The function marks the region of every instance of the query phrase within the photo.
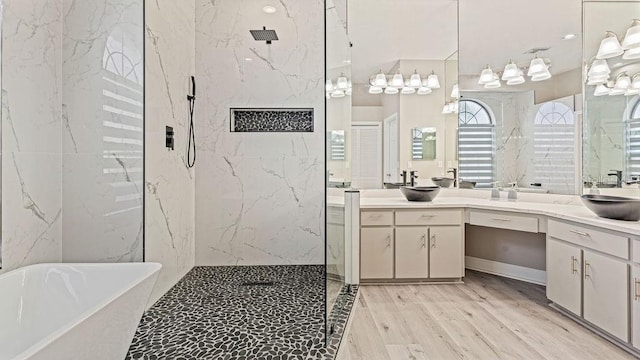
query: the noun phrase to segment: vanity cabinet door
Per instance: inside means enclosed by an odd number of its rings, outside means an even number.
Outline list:
[[[429,235],[430,257],[429,256],[430,278],[459,278],[463,277],[463,268],[462,261],[463,251],[462,228],[459,226],[436,227],[430,227]]]
[[[582,269],[581,250],[576,247],[552,238],[548,238],[546,251],[547,257],[546,261],[547,271],[547,283],[546,292],[548,299],[579,316],[581,315],[581,283]]]
[[[382,227],[378,228],[361,228],[360,265],[360,273],[362,279],[389,279],[393,278],[393,261],[394,245],[393,228],[387,227],[385,228]]]
[[[635,348],[640,349],[640,266],[632,266],[631,285],[631,297],[632,305],[631,309],[632,313],[631,315],[632,327],[632,343]]]
[[[584,249],[583,270],[583,288],[584,318],[588,321],[626,342],[629,341],[628,326],[629,317],[628,310],[629,293],[628,288],[628,264]]]
[[[395,271],[395,277],[399,279],[427,278],[428,276],[428,263],[429,259],[428,248],[428,235],[429,228],[425,227],[401,227],[396,228]]]

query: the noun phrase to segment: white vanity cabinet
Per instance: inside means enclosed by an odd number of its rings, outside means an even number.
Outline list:
[[[361,215],[361,280],[389,280],[404,281],[411,280],[424,281],[442,279],[459,279],[464,276],[463,251],[463,211],[458,209],[418,210],[394,209],[390,211],[362,210]]]
[[[547,237],[547,297],[556,304],[604,330],[625,342],[629,342],[628,263],[629,239],[622,236],[585,227],[549,219]]]
[[[632,314],[631,313],[632,333],[632,343],[635,348],[640,349],[640,264],[637,264],[631,267],[631,298],[632,304],[631,308]]]

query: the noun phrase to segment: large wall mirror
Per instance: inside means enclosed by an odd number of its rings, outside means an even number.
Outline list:
[[[444,175],[448,169],[454,166],[456,133],[455,116],[451,112],[443,113],[443,108],[454,110],[454,88],[457,89],[457,16],[458,0],[347,0],[347,33],[351,44],[349,60],[335,55],[339,53],[330,48],[331,38],[327,37],[327,61],[331,63],[327,70],[327,138],[337,140],[344,131],[344,159],[337,156],[341,142],[334,141],[326,145],[332,153],[327,162],[329,186],[365,189],[382,189],[385,183],[399,183],[402,170],[417,171],[420,183],[430,183],[430,178]],[[337,81],[344,75],[349,87],[339,90]],[[416,138],[415,129],[421,129],[419,148]]]
[[[638,94],[640,87],[640,24],[633,19],[640,19],[640,1],[589,1],[584,3],[584,63],[585,69],[584,150],[583,193],[608,193],[638,196],[638,181],[640,175],[640,98]]]
[[[582,71],[581,0],[549,0],[529,1],[491,0],[480,1],[460,0],[459,8],[460,38],[459,61],[459,81],[460,97],[457,107],[457,163],[459,178],[476,184],[478,188],[492,187],[496,183],[502,186],[517,184],[521,191],[567,194],[574,194],[580,192],[580,138],[582,91],[581,81]],[[509,9],[508,14],[496,9]]]

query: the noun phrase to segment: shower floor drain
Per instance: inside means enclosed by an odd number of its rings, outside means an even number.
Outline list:
[[[256,282],[244,282],[240,285],[245,286],[273,286],[276,284],[272,281],[264,281],[262,282],[258,281]]]

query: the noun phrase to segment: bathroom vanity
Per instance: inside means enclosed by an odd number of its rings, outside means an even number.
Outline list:
[[[517,202],[503,200],[489,200],[489,193],[484,191],[443,189],[442,193],[432,202],[421,203],[405,201],[397,190],[363,191],[360,198],[360,231],[358,264],[361,284],[433,283],[463,280],[465,265],[465,240],[465,224],[487,228],[507,229],[516,235],[539,234],[546,243],[546,274],[547,296],[552,306],[600,334],[624,347],[640,349],[640,223],[611,220],[597,217],[581,204],[577,196],[559,196],[536,194],[521,194]],[[514,278],[523,278],[507,269],[498,267],[479,270]],[[545,283],[544,274],[539,282]]]

